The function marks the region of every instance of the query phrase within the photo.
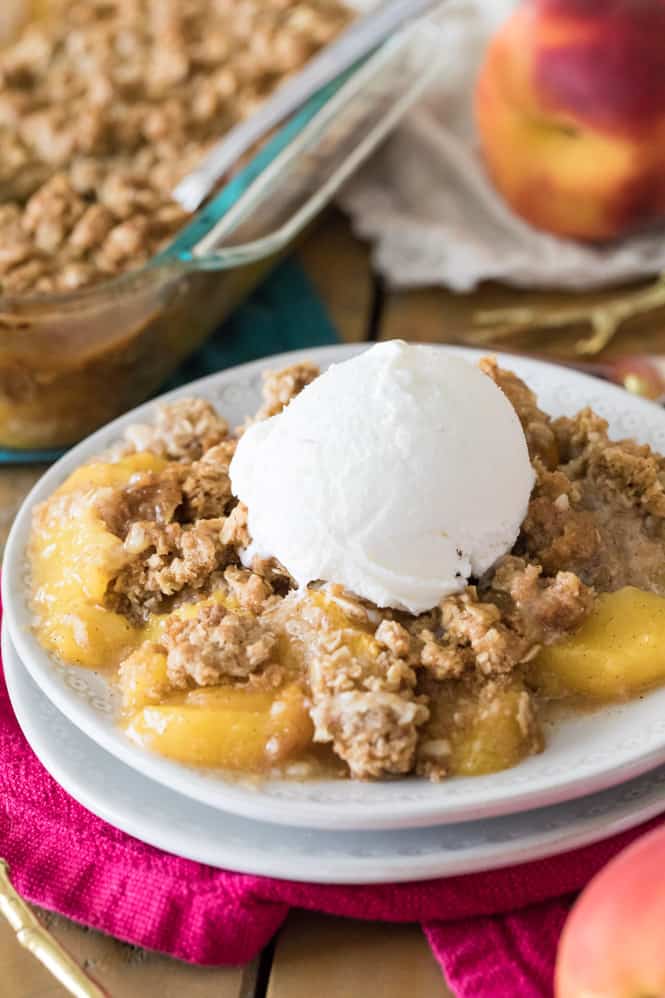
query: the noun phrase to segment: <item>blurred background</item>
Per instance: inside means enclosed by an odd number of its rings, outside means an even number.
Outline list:
[[[0,194],[0,457],[15,464],[50,458],[92,430],[159,390],[243,360],[340,339],[392,338],[458,343],[543,356],[590,371],[653,399],[663,396],[661,330],[665,308],[663,216],[665,209],[665,82],[662,2],[588,4],[583,0],[454,0],[443,2],[308,0],[5,0],[0,13]],[[193,207],[182,194],[212,161],[213,177]],[[225,139],[221,169],[213,165]]]

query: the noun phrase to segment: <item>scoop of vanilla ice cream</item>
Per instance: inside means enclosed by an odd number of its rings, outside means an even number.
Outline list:
[[[247,507],[253,553],[277,557],[301,587],[315,580],[340,583],[350,591],[377,604],[419,613],[433,608],[442,597],[461,590],[471,575],[479,576],[512,547],[524,518],[534,478],[524,435],[515,411],[501,390],[473,364],[439,349],[393,341],[375,346],[345,362],[334,365],[301,392],[280,414],[251,426],[240,439],[230,470],[233,492]]]

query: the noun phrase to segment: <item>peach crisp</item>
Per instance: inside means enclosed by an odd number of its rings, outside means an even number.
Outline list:
[[[572,418],[550,419],[525,383],[487,358],[480,369],[504,391],[522,425],[536,480],[515,545],[484,573],[422,614],[378,606],[349,592],[330,579],[299,588],[279,561],[252,551],[247,510],[233,494],[228,470],[239,438],[206,400],[184,398],[159,408],[154,424],[131,427],[115,448],[79,469],[35,512],[30,551],[33,608],[37,635],[46,649],[61,660],[105,673],[120,691],[122,726],[134,742],[183,763],[242,773],[300,775],[334,774],[363,780],[419,774],[434,779],[500,771],[543,749],[542,710],[552,701],[600,703],[636,695],[665,679],[665,458],[632,440],[610,441],[606,423],[587,408]],[[268,375],[259,420],[278,414],[319,373],[311,364]]]

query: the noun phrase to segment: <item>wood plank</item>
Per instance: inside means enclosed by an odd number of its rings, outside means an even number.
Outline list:
[[[84,969],[114,998],[236,998],[250,998],[254,994],[255,964],[244,968],[207,968],[191,966],[147,951],[134,948],[90,930],[84,929],[60,917],[34,909],[53,934]],[[0,994],[13,998],[64,998],[67,993],[28,951],[19,945],[7,922],[0,918]]]
[[[369,246],[354,237],[348,220],[334,208],[303,241],[298,250],[298,255],[309,277],[321,296],[341,338],[348,342],[362,341],[367,338],[373,299],[373,284]]]
[[[408,341],[435,342],[445,341],[448,333],[447,323],[446,294],[439,289],[427,289],[405,292],[386,292],[379,329],[379,340],[400,339]]]
[[[3,549],[14,518],[22,501],[35,483],[46,469],[47,465],[37,465],[15,466],[8,465],[0,467],[0,554]]]
[[[451,993],[446,986],[441,972],[418,926],[352,921],[299,911],[291,913],[278,939],[266,998],[345,998],[451,998]]]

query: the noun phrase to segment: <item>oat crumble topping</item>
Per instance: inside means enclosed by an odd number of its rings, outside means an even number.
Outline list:
[[[252,614],[228,611],[221,603],[201,606],[194,619],[176,619],[169,622],[165,629],[163,643],[167,651],[168,676],[175,687],[186,687],[189,677],[199,686],[216,685],[226,679],[244,679],[269,663],[277,642],[277,635]]]
[[[256,419],[265,419],[277,414],[305,387],[319,375],[319,368],[311,362],[303,362],[279,371],[265,372],[263,386],[263,404],[256,415]]]

